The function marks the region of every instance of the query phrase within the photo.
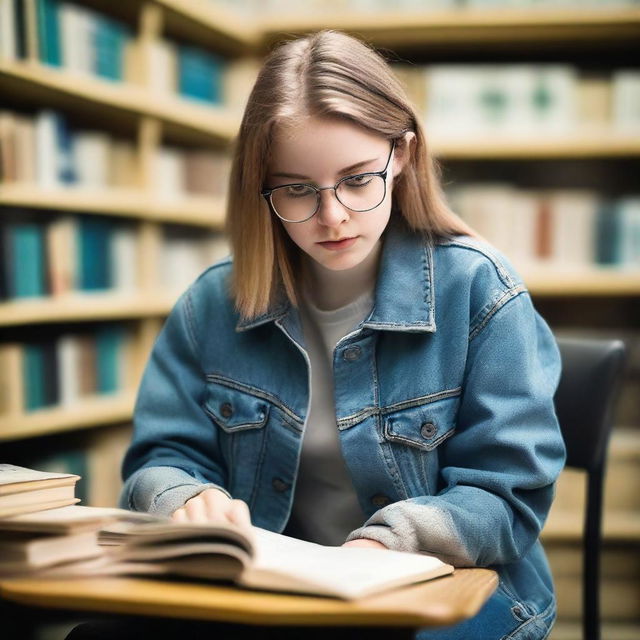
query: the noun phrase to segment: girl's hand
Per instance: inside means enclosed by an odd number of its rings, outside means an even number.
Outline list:
[[[230,498],[220,490],[211,488],[203,491],[189,500],[171,515],[172,521],[179,522],[205,523],[212,522],[231,523],[247,530],[251,530],[251,522],[249,508],[244,501]]]
[[[342,547],[365,547],[372,548],[387,549],[387,547],[381,543],[375,540],[367,539],[361,538],[363,539],[356,539],[343,543]]]

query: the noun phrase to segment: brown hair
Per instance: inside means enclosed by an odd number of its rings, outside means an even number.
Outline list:
[[[472,234],[471,229],[448,208],[441,189],[437,168],[427,148],[425,135],[417,114],[400,83],[383,57],[361,41],[340,32],[325,30],[280,45],[266,59],[250,95],[236,141],[231,173],[227,210],[227,228],[234,256],[232,290],[237,310],[244,319],[249,320],[265,313],[283,292],[293,305],[297,304],[296,290],[300,251],[290,239],[279,220],[269,213],[260,193],[266,173],[274,126],[297,125],[304,116],[328,117],[345,119],[385,138],[401,142],[406,132],[415,133],[415,144],[402,172],[393,181],[393,212],[402,217],[410,229],[423,233],[429,239],[454,234]]]

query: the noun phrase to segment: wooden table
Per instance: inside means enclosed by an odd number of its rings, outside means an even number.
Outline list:
[[[17,578],[0,581],[0,592],[5,608],[17,605],[16,611],[32,611],[33,607],[99,614],[132,615],[283,627],[298,626],[313,629],[324,628],[324,633],[336,637],[327,627],[346,628],[354,630],[359,627],[367,627],[365,637],[370,638],[376,627],[384,627],[384,638],[409,638],[420,627],[452,625],[476,614],[495,589],[498,582],[496,572],[485,569],[457,569],[454,574],[350,602],[327,598],[238,589],[230,586],[130,578],[103,578],[52,580]]]

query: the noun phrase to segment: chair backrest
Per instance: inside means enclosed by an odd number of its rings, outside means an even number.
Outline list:
[[[601,530],[604,472],[609,439],[613,425],[613,410],[623,377],[626,354],[625,344],[619,340],[559,339],[558,343],[561,353],[563,368],[560,382],[555,397],[555,406],[567,452],[567,465],[587,471],[587,496],[584,523],[583,567],[583,640],[600,640],[600,617],[599,598]]]
[[[567,449],[567,465],[591,472],[603,464],[612,427],[612,414],[623,373],[626,349],[621,340],[604,340],[559,338],[558,343],[561,353],[563,370],[555,398],[555,407]]]

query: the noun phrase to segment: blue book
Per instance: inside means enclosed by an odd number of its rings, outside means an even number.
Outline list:
[[[51,112],[52,121],[55,128],[56,150],[56,169],[60,182],[64,184],[69,184],[77,182],[77,177],[75,153],[74,136],[70,128],[67,120],[58,112]]]
[[[112,229],[113,225],[110,220],[97,217],[81,216],[78,221],[78,235],[77,239],[78,253],[78,271],[76,280],[79,284],[79,289],[86,291],[108,289],[112,287],[111,275],[112,271],[111,260]]]
[[[619,213],[613,203],[606,202],[601,204],[596,216],[596,235],[595,258],[596,264],[607,266],[612,266],[620,264],[620,234],[621,234]]]
[[[25,411],[32,411],[46,406],[46,396],[44,375],[45,367],[45,356],[40,344],[25,344],[23,347],[24,351],[23,364],[23,383],[25,391]]]
[[[124,50],[127,38],[127,32],[123,25],[104,16],[94,15],[95,24],[92,31],[95,60],[95,72],[98,76],[115,81],[122,81],[124,77]]]
[[[198,48],[185,46],[178,46],[178,90],[181,95],[211,103],[222,104],[222,94],[224,63],[221,58]]]
[[[9,296],[15,298],[40,297],[47,294],[46,275],[45,234],[44,225],[36,222],[27,222],[10,224],[8,231],[9,245],[9,251],[12,263],[9,270],[10,281],[8,289]]]
[[[62,62],[60,38],[60,31],[59,8],[58,0],[36,0],[37,16],[37,25],[39,45],[39,53],[40,61],[46,64],[57,66],[61,66]]]
[[[113,393],[119,391],[121,387],[120,372],[120,364],[124,340],[123,328],[116,326],[109,326],[98,330],[96,334],[97,369],[96,382],[97,392],[101,394]]]

